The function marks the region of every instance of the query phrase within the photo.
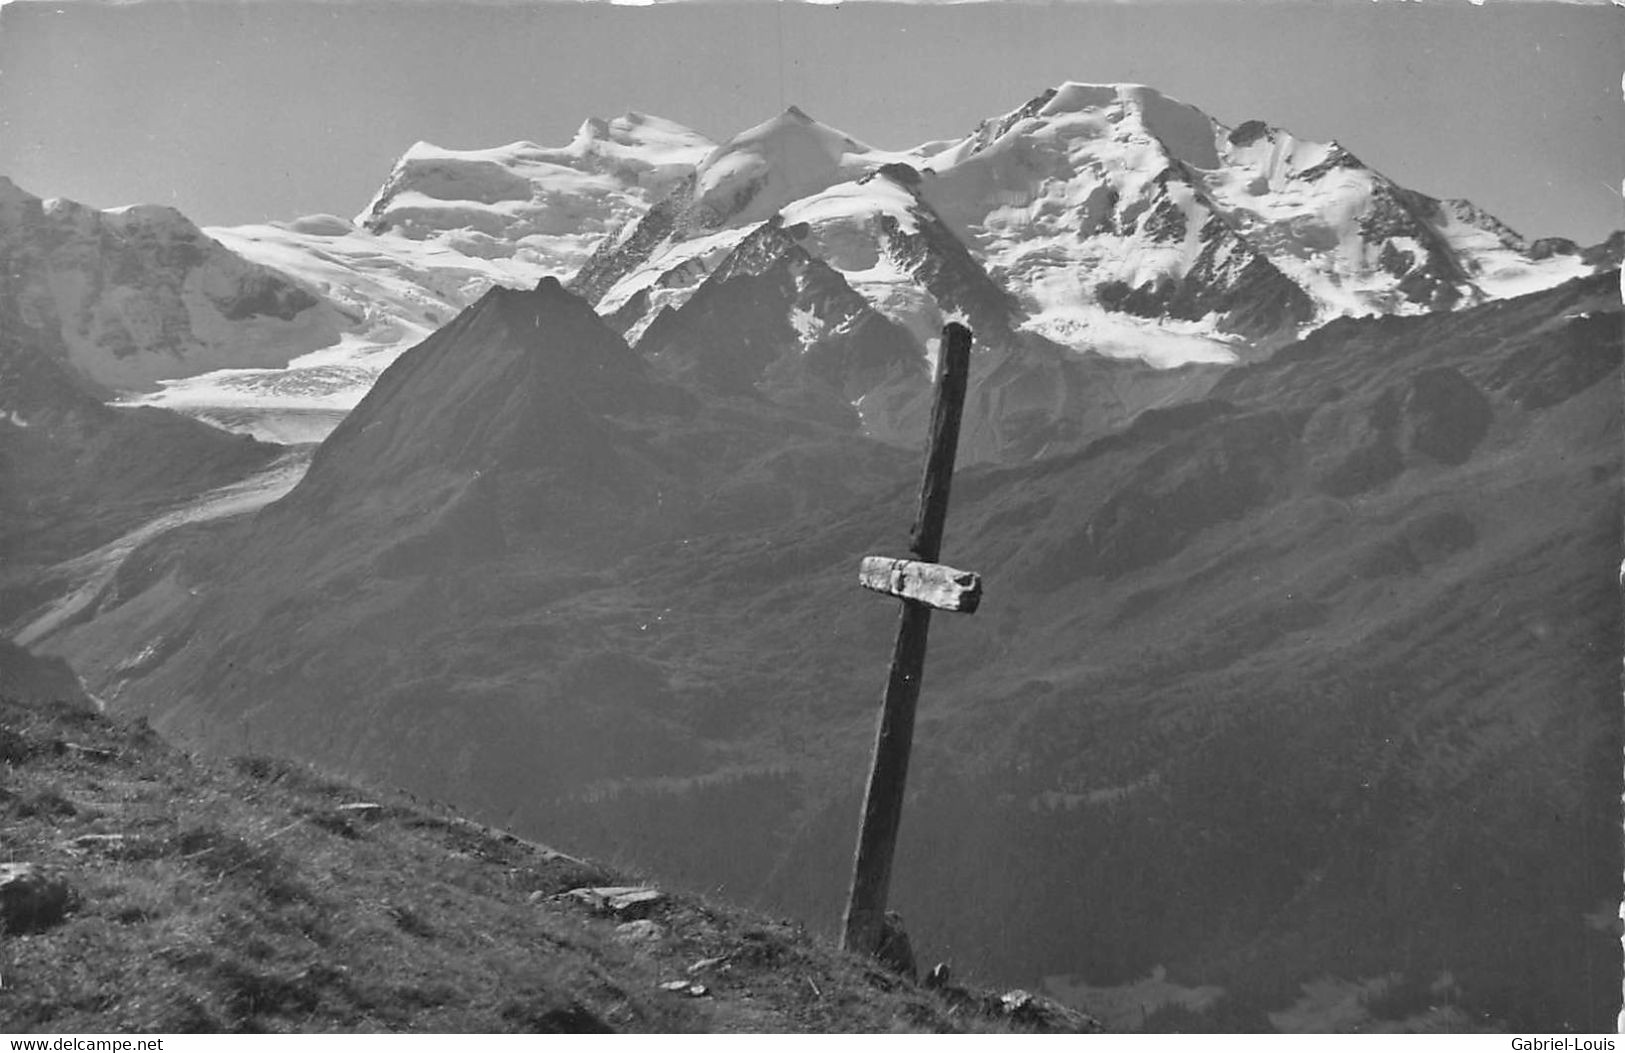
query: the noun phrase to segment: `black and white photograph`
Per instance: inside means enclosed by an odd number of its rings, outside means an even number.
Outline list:
[[[1478,1035],[1477,1049],[1612,1051],[1624,1019],[1625,397],[1625,5],[1618,0],[0,0],[0,1030],[13,1050],[203,1051],[192,1035],[732,1034],[1066,1036],[1180,1047],[1179,1035]]]

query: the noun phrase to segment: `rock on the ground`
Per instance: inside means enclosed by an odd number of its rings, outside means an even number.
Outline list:
[[[1051,1000],[1020,989],[1014,989],[999,997],[1001,1013],[1016,1024],[1046,1032],[1075,1033],[1101,1032],[1105,1026],[1089,1015]]]
[[[607,887],[583,887],[568,891],[565,896],[583,903],[596,913],[604,913],[631,920],[640,919],[666,898],[663,892],[651,886],[611,886]]]
[[[36,932],[59,923],[66,914],[72,900],[72,890],[66,879],[47,873],[31,863],[0,863],[0,929],[9,934]]]

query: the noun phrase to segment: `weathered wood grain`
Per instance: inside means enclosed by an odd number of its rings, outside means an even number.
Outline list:
[[[861,561],[858,582],[864,587],[881,593],[919,602],[935,609],[963,613],[973,613],[979,605],[982,593],[980,575],[939,564],[870,555]]]
[[[843,933],[843,948],[873,956],[879,947],[900,818],[932,607],[905,597],[877,731],[873,766],[867,789]],[[923,563],[936,563],[941,547],[963,403],[967,386],[972,332],[952,322],[943,328],[920,505],[912,531],[911,554]]]

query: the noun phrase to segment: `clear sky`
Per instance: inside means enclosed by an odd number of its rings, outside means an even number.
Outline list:
[[[205,225],[359,212],[402,150],[418,139],[463,149],[523,140],[562,145],[585,117],[640,109],[723,139],[795,103],[816,118],[882,148],[958,136],[1062,80],[1145,82],[1232,125],[1256,117],[1314,139],[1336,139],[1398,182],[1439,197],[1468,197],[1531,237],[1556,234],[1591,244],[1625,223],[1619,185],[1625,174],[1625,8],[1610,5],[1449,0],[1410,3],[1333,0],[889,4],[856,0],[836,6],[757,0],[634,7],[566,0],[467,3],[389,0],[98,3],[21,0],[0,7],[0,172],[40,196],[65,196],[103,207],[142,201],[170,203]]]

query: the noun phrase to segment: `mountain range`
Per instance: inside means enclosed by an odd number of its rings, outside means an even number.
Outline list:
[[[1203,365],[1253,360],[1335,317],[1413,313],[1464,306],[1550,286],[1618,260],[1619,243],[1583,250],[1558,238],[1530,242],[1468,201],[1437,199],[1399,186],[1336,143],[1314,143],[1255,119],[1232,128],[1145,86],[1063,83],[963,136],[902,151],[877,150],[793,108],[720,144],[668,120],[634,113],[585,122],[569,145],[549,149],[526,141],[480,151],[413,145],[353,222],[331,215],[199,232],[173,211],[148,208],[101,213],[57,200],[50,207],[82,226],[150,231],[127,241],[207,246],[207,268],[181,258],[197,250],[127,251],[104,263],[89,249],[39,251],[62,236],[9,217],[7,244],[31,247],[11,269],[30,276],[27,303],[54,289],[77,372],[109,387],[147,391],[135,397],[268,438],[303,442],[325,436],[387,363],[495,285],[527,288],[546,275],[568,282],[635,345],[661,315],[675,314],[735,252],[759,252],[764,223],[789,231],[822,275],[786,323],[811,347],[825,336],[805,329],[810,297],[836,296],[907,331],[915,380],[879,375],[837,383],[866,435],[914,443],[936,331],[952,317],[976,327],[983,350],[967,453],[975,459],[1013,460],[1096,436],[1146,408],[1189,397],[1217,374]],[[177,273],[227,304],[222,322],[189,293],[187,325],[177,322]],[[121,321],[137,302],[169,322]],[[217,353],[229,333],[231,358]]]
[[[921,953],[1003,982],[1034,984],[1124,1029],[1605,1030],[1620,995],[1618,721],[1621,309],[1617,248],[1527,242],[1474,207],[1401,189],[1334,144],[1312,144],[1254,121],[1231,129],[1148,88],[1066,84],[954,141],[880,152],[791,110],[718,146],[653,117],[588,123],[568,147],[457,152],[414,146],[355,224],[332,217],[207,233],[225,250],[287,275],[343,332],[292,367],[174,380],[147,399],[263,431],[268,405],[338,414],[344,391],[365,389],[286,496],[254,513],[147,537],[90,602],[48,622],[50,567],[6,605],[6,631],[69,663],[103,705],[209,751],[281,753],[453,802],[488,822],[833,927],[839,914],[895,606],[853,587],[857,559],[905,548],[938,325],[957,318],[977,334],[963,446],[944,558],[988,583],[975,616],[939,618],[928,665],[893,896]],[[71,356],[42,336],[20,360],[86,398]],[[253,455],[231,471],[263,469],[270,446],[204,429]]]

